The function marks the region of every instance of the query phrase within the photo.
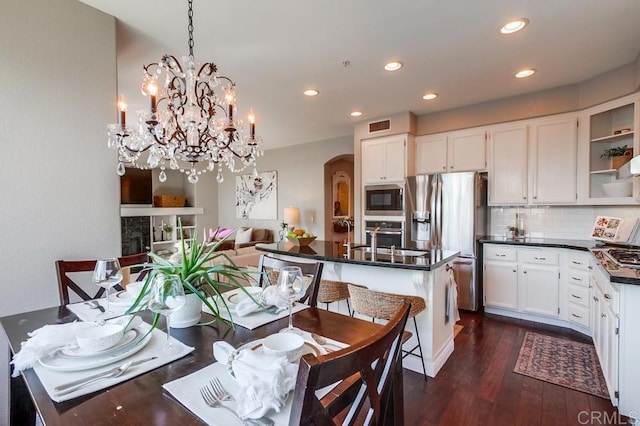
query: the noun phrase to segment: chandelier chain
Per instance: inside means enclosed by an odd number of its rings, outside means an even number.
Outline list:
[[[189,0],[188,3],[188,32],[189,38],[188,42],[189,50],[189,54],[192,58],[193,56],[193,46],[194,48],[193,32],[194,28],[193,23],[193,0]]]

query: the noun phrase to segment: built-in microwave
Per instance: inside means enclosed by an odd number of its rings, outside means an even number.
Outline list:
[[[370,216],[379,215],[404,216],[404,187],[401,185],[388,185],[375,185],[365,186],[365,214]]]

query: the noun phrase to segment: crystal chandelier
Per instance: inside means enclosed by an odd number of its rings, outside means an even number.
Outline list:
[[[259,146],[261,139],[255,135],[255,117],[252,110],[249,115],[249,134],[245,136],[242,129],[243,123],[234,116],[236,107],[235,84],[230,78],[217,74],[217,66],[213,63],[195,64],[193,52],[193,0],[188,0],[188,19],[189,55],[183,58],[184,68],[173,55],[164,55],[160,61],[144,66],[144,79],[141,89],[142,93],[150,99],[149,111],[139,111],[137,121],[132,127],[126,123],[126,101],[121,94],[118,99],[118,123],[108,125],[108,146],[118,150],[119,160],[117,172],[121,177],[126,172],[125,163],[140,169],[160,169],[159,180],[166,181],[166,168],[187,174],[189,183],[197,183],[201,174],[217,169],[217,182],[223,182],[222,165],[236,173],[253,164],[253,173],[257,176],[256,159],[263,153]]]

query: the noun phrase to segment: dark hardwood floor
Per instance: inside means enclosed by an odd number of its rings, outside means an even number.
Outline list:
[[[422,375],[405,369],[404,379],[405,425],[542,425],[629,424],[627,418],[620,418],[610,401],[566,388],[524,376],[513,372],[525,331],[534,331],[582,342],[591,343],[591,339],[571,330],[481,313],[461,313],[461,322],[464,328],[455,339],[455,350],[435,379],[430,378],[425,382]]]

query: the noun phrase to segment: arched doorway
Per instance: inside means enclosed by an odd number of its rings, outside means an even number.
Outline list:
[[[342,255],[344,251],[342,244],[348,240],[352,242],[354,233],[353,228],[354,206],[354,154],[345,154],[333,158],[325,163],[324,168],[325,193],[324,196],[325,240],[334,242],[334,253],[337,255]]]

